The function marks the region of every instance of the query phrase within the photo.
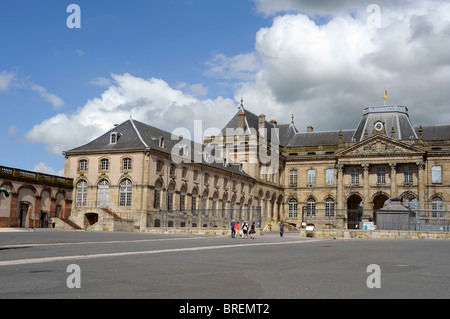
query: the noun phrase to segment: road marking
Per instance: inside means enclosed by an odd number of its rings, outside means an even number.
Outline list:
[[[90,242],[80,242],[58,243],[50,243],[24,244],[8,245],[0,246],[0,249],[13,248],[20,248],[43,246],[48,246],[71,245],[80,245],[101,244],[105,244],[128,243],[151,242],[160,241],[183,240],[204,239],[208,237],[185,237],[183,238],[154,239],[140,240],[118,241],[112,241]]]
[[[65,256],[48,257],[40,258],[35,258],[15,260],[0,261],[0,266],[24,265],[31,264],[54,262],[59,261],[82,260],[111,257],[118,257],[138,255],[147,255],[164,253],[193,251],[210,250],[219,249],[249,247],[263,246],[284,245],[301,244],[321,241],[319,240],[307,240],[303,241],[276,242],[268,243],[240,244],[226,245],[182,248],[155,250],[131,252],[108,253],[100,254]]]

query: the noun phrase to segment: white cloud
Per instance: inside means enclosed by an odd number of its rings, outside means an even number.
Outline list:
[[[53,175],[60,176],[64,176],[64,169],[57,171],[56,171],[50,166],[43,162],[41,162],[34,166],[33,171],[35,172]]]
[[[378,1],[381,8],[381,28],[369,27],[367,20],[371,13],[366,11],[369,2],[351,0],[342,2],[289,0],[275,1],[255,0],[259,11],[266,14],[288,11],[292,13],[274,17],[272,27],[260,29],[256,37],[255,54],[263,65],[254,80],[243,83],[237,95],[243,95],[247,107],[257,113],[264,113],[286,123],[291,113],[295,113],[297,126],[302,131],[310,124],[321,130],[356,128],[365,107],[383,104],[382,98],[385,86],[389,92],[388,103],[404,105],[409,108],[411,119],[414,125],[450,123],[448,104],[450,93],[445,87],[450,83],[450,56],[447,49],[450,45],[450,2],[437,0],[407,1]],[[330,15],[326,22],[316,17]],[[308,14],[296,13],[292,11],[300,11]]]
[[[31,90],[37,92],[43,100],[44,100],[52,104],[55,110],[60,108],[64,105],[64,101],[60,98],[54,94],[51,93],[47,91],[47,89],[39,85],[31,83]]]
[[[217,54],[211,59],[205,63],[208,67],[208,71],[205,71],[205,75],[214,77],[218,77],[229,80],[250,80],[254,78],[255,73],[261,69],[261,64],[256,53],[252,51],[251,53],[241,54],[232,57],[228,57],[223,54]]]
[[[8,127],[7,132],[8,137],[13,137],[16,133],[18,129],[17,126],[13,125],[12,125]]]
[[[186,127],[191,133],[194,139],[194,120],[202,120],[203,130],[210,127],[220,127],[225,125],[229,116],[238,110],[234,101],[220,97],[213,100],[207,99],[201,100],[171,87],[163,80],[154,78],[146,79],[135,77],[129,74],[118,75],[112,74],[114,84],[109,87],[101,96],[88,101],[85,105],[72,114],[61,113],[33,127],[25,136],[28,142],[46,144],[46,149],[49,153],[58,155],[62,152],[89,142],[112,128],[115,123],[121,123],[129,119],[130,115],[135,119],[166,130],[170,132],[179,127]]]
[[[98,77],[88,82],[89,85],[100,86],[102,86],[106,87],[112,84],[111,80],[107,78],[103,77]]]
[[[5,71],[4,71],[0,73],[0,92],[7,93],[9,93],[10,87],[12,82],[15,78],[15,75],[16,74]]]

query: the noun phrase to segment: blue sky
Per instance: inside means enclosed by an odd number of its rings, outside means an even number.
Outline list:
[[[425,0],[419,5],[411,1],[379,1],[382,25],[375,28],[369,26],[367,6],[372,2],[353,0],[335,2],[300,0],[74,0],[70,1],[40,0],[5,0],[0,2],[0,104],[2,111],[0,133],[0,165],[62,174],[64,159],[61,152],[87,142],[109,129],[113,124],[127,120],[129,116],[169,131],[179,127],[192,128],[194,120],[204,120],[204,127],[221,127],[232,117],[242,95],[247,108],[257,114],[263,113],[282,122],[289,122],[293,113],[300,132],[309,124],[320,130],[356,128],[364,107],[383,103],[384,88],[388,89],[391,104],[407,105],[413,125],[450,124],[448,83],[450,79],[450,62],[447,49],[450,43],[449,1]],[[65,22],[70,15],[66,10],[71,2],[81,7],[81,29],[69,29]]]

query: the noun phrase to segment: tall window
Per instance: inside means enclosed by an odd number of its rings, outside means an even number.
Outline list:
[[[103,208],[107,208],[109,204],[109,184],[108,180],[104,179],[102,179],[98,184],[98,188],[97,193],[98,191],[97,198],[97,207]]]
[[[316,202],[314,198],[311,197],[307,199],[307,217],[315,217],[316,213]]]
[[[122,166],[123,170],[131,170],[131,158],[124,158],[122,162]]]
[[[129,179],[125,179],[120,183],[119,206],[124,207],[130,207],[132,203],[132,183]]]
[[[157,188],[155,188],[154,199],[154,208],[159,209],[161,205],[161,189]]]
[[[433,166],[432,169],[432,183],[442,183],[442,177],[441,166]]]
[[[195,195],[193,194],[192,196],[191,209],[194,213],[196,211],[197,207],[197,197],[196,193]]]
[[[351,168],[351,184],[354,185],[359,185],[359,168]]]
[[[326,185],[334,185],[334,169],[327,169],[326,172]]]
[[[88,164],[87,160],[80,160],[79,163],[79,171],[82,172],[86,172],[87,170],[87,164]]]
[[[377,184],[385,184],[386,182],[386,168],[384,167],[378,167],[377,170]]]
[[[312,185],[311,186],[315,185],[316,177],[316,170],[314,169],[310,169],[310,171],[309,169],[307,173],[308,179],[308,185]]]
[[[432,209],[432,217],[438,217],[439,214],[439,217],[443,217],[443,200],[439,196],[435,196],[431,199]]]
[[[87,203],[87,181],[83,180],[82,180],[77,183],[76,192],[76,206],[79,207],[85,207]]]
[[[168,211],[172,211],[173,210],[174,196],[174,192],[173,190],[169,190],[167,194],[167,207]]]
[[[289,178],[290,182],[290,187],[297,187],[297,170],[294,169],[290,171],[290,180]]]
[[[329,197],[325,199],[325,216],[328,217],[334,217],[334,199]]]
[[[413,182],[413,167],[405,167],[404,170],[404,183],[407,184],[412,184]]]
[[[100,170],[103,171],[107,171],[109,168],[109,160],[107,159],[101,159],[100,164]]]
[[[159,160],[158,160],[156,164],[156,169],[157,173],[162,173],[163,167],[163,162]]]
[[[298,216],[298,203],[296,199],[295,198],[291,198],[289,201],[289,217],[292,218],[297,218]]]
[[[185,210],[186,195],[185,193],[181,193],[180,196],[180,210],[183,211]]]

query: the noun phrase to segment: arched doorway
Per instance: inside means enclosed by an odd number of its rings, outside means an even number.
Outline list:
[[[354,194],[347,198],[347,228],[350,229],[354,229],[358,228],[359,222],[362,215],[362,200],[361,196],[357,194]]]
[[[377,223],[377,211],[384,207],[387,200],[389,200],[389,196],[383,193],[379,193],[375,195],[373,199],[373,221],[376,226]]]

